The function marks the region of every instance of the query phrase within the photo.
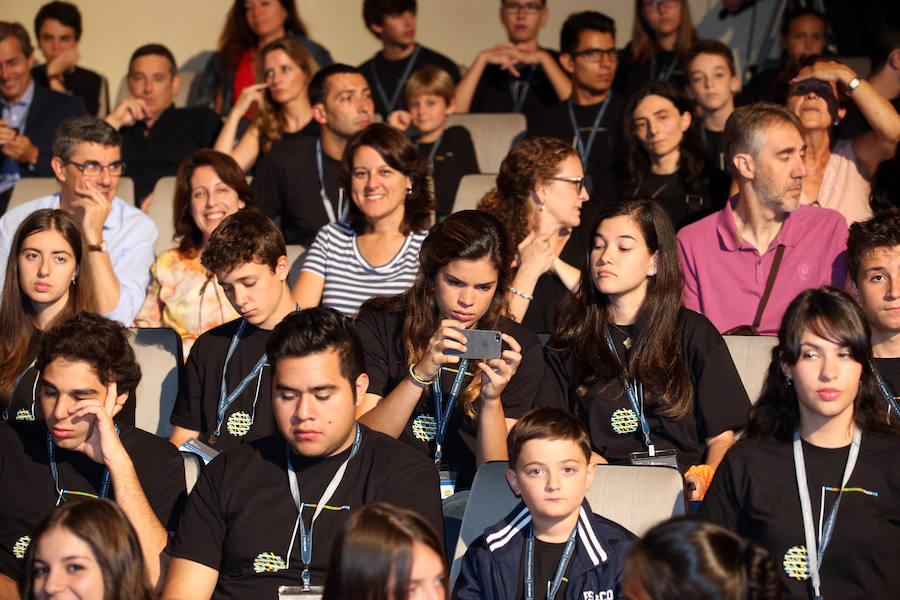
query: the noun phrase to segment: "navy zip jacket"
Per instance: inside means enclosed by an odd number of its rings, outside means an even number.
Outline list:
[[[454,600],[515,600],[520,581],[524,576],[520,571],[524,542],[532,521],[530,510],[521,502],[504,520],[488,528],[467,549],[453,595]],[[582,502],[577,528],[577,544],[568,573],[568,580],[564,600],[612,600],[623,597],[621,591],[621,579],[628,551],[635,536],[625,528],[592,512],[586,499]]]

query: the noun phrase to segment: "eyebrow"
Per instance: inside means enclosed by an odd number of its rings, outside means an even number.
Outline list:
[[[325,391],[330,391],[337,390],[338,386],[335,384],[323,384],[309,388],[309,391],[313,393]],[[296,394],[302,394],[301,390],[285,384],[276,384],[275,389],[280,392],[287,391]]]

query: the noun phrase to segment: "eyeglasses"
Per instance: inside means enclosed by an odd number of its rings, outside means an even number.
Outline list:
[[[505,12],[512,13],[517,13],[521,11],[528,15],[534,15],[543,10],[543,5],[541,4],[531,2],[522,4],[515,2],[504,2],[502,8]]]
[[[617,60],[618,56],[618,50],[615,48],[604,49],[596,48],[591,48],[583,50],[571,54],[575,58],[583,57],[587,62],[594,63],[598,63],[602,62],[604,58],[612,62]]]
[[[101,174],[104,169],[108,170],[109,175],[114,177],[121,176],[125,168],[125,163],[122,161],[117,161],[104,165],[94,161],[89,161],[84,163],[80,163],[68,160],[64,164],[69,164],[74,166],[85,175],[93,177]]]
[[[642,5],[643,9],[652,9],[657,8],[661,6],[670,7],[677,3],[681,3],[681,0],[643,0]]]
[[[568,177],[558,176],[556,177],[549,177],[548,179],[550,180],[566,182],[575,185],[576,189],[576,194],[579,196],[584,188],[585,177]]]

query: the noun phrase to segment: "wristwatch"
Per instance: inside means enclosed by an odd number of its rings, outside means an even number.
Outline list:
[[[108,250],[107,244],[105,240],[102,240],[98,245],[90,244],[86,246],[89,251],[102,252],[106,253]]]
[[[862,80],[859,76],[855,76],[847,83],[848,93],[852,94],[859,86]]]

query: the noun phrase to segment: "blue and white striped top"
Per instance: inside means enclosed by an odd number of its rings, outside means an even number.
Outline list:
[[[321,228],[305,256],[302,271],[309,271],[325,278],[322,305],[335,309],[348,316],[354,315],[363,302],[374,296],[400,294],[409,289],[414,281],[419,267],[419,253],[422,243],[427,235],[427,231],[411,233],[406,238],[399,252],[385,265],[373,267],[362,257],[357,244],[357,236],[346,223],[332,223]]]

